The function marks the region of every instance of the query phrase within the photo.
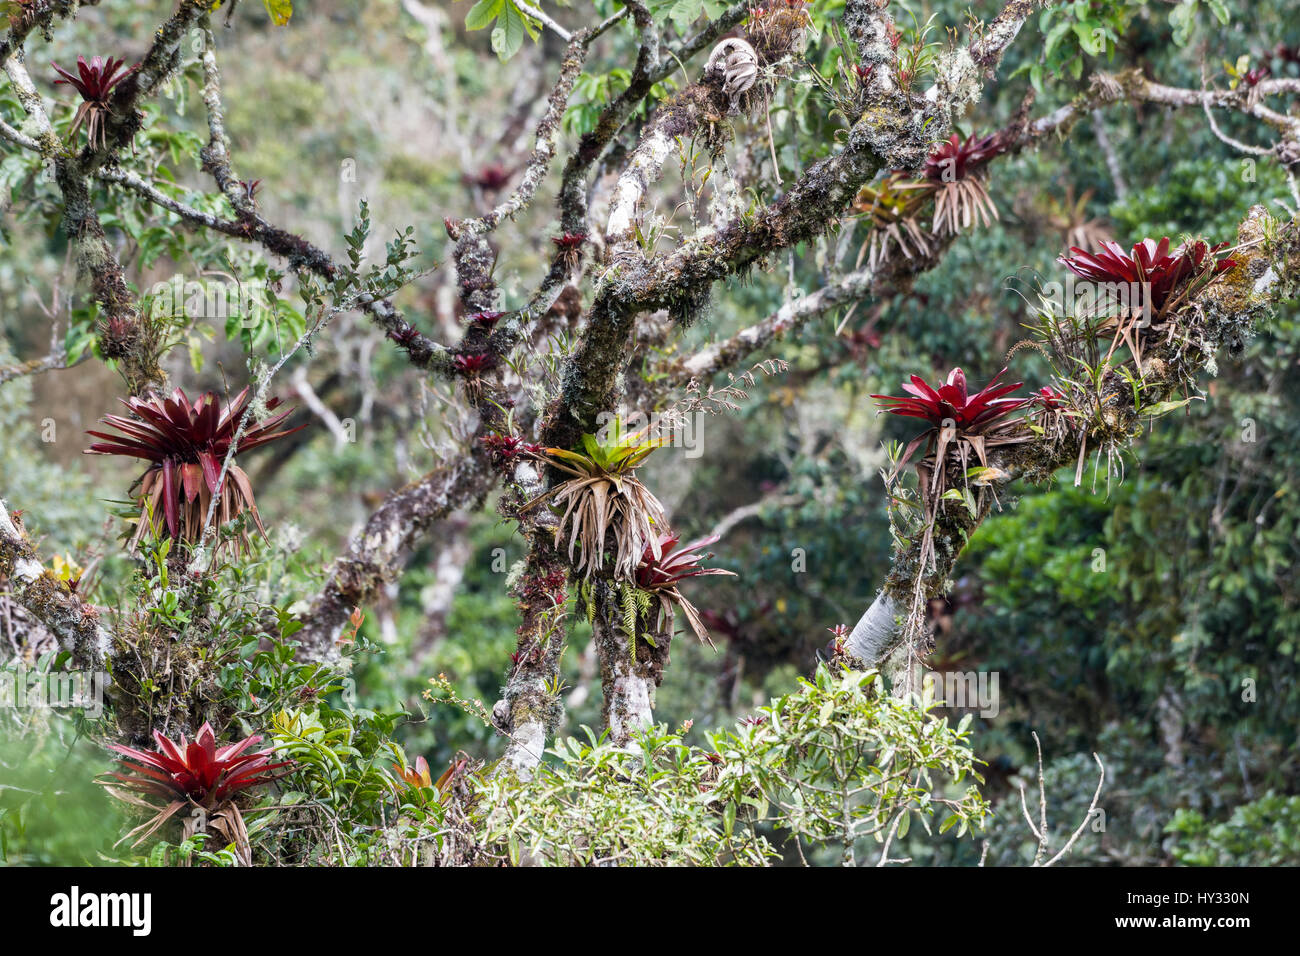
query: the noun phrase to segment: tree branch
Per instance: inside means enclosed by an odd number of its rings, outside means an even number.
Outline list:
[[[85,670],[103,670],[112,646],[109,634],[100,624],[96,610],[82,601],[67,584],[45,569],[33,547],[11,514],[4,498],[0,496],[0,579],[8,579],[13,600],[32,614],[56,639],[61,650],[70,654],[74,668]]]
[[[1140,370],[1130,358],[1131,373],[1143,381],[1143,402],[1147,407],[1182,388],[1209,366],[1223,341],[1247,337],[1275,302],[1295,297],[1300,289],[1300,222],[1288,222],[1272,236],[1264,207],[1254,206],[1240,226],[1234,267],[1178,313],[1176,335],[1158,335],[1144,345]],[[850,634],[846,649],[869,666],[878,666],[899,649],[902,632],[897,615],[910,605],[915,592],[929,598],[940,594],[966,541],[988,512],[990,495],[984,494],[984,506],[973,516],[961,502],[941,501],[936,506],[932,568],[923,561],[923,544],[918,540],[896,550],[886,584]],[[1080,430],[1067,429],[1063,436],[1033,435],[1025,442],[989,449],[990,484],[1001,487],[1021,477],[1037,483],[1048,480],[1057,470],[1078,461],[1083,449],[1109,442],[1117,448],[1141,433],[1142,411],[1134,405],[1133,388],[1118,371],[1110,371],[1096,400],[1101,420],[1084,415]],[[940,464],[952,470],[951,460]]]

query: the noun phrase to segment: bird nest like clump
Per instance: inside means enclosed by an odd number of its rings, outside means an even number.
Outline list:
[[[715,46],[705,67],[705,77],[720,83],[723,92],[730,100],[732,113],[748,113],[757,111],[768,103],[774,81],[788,73],[788,59],[802,52],[810,20],[803,0],[795,0],[770,9],[756,7],[751,9],[745,37],[728,37]]]

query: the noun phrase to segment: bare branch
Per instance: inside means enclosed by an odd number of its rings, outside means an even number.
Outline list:
[[[414,544],[434,522],[461,508],[479,504],[496,479],[492,471],[476,454],[466,454],[428,473],[423,478],[393,494],[371,515],[363,530],[352,540],[346,553],[336,561],[322,590],[314,599],[310,610],[302,618],[305,626],[296,636],[302,646],[300,653],[307,660],[329,660],[338,656],[336,641],[352,609],[370,603],[382,586],[397,574]]]
[[[1094,753],[1093,756],[1099,767],[1100,774],[1097,788],[1081,823],[1060,851],[1042,865],[1051,866],[1058,862],[1066,853],[1070,851],[1081,835],[1096,811],[1098,802],[1105,782],[1105,768],[1098,754]]]
[[[672,371],[673,383],[680,385],[695,379],[706,379],[719,372],[739,365],[775,340],[797,331],[809,322],[838,307],[856,302],[870,293],[874,280],[874,272],[868,268],[846,274],[833,283],[808,294],[786,302],[778,310],[759,322],[740,331],[727,340],[708,345],[676,366]]]

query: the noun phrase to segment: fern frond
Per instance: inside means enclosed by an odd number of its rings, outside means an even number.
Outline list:
[[[636,637],[638,613],[637,589],[630,586],[621,586],[619,593],[622,610],[622,626],[633,643]]]

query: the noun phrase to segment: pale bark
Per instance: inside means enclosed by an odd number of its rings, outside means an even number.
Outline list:
[[[882,589],[856,624],[846,643],[848,652],[871,667],[879,666],[894,649],[901,630],[898,617],[902,610],[894,599]]]
[[[607,599],[598,596],[596,613],[593,620],[593,637],[600,666],[604,698],[602,714],[611,742],[617,746],[626,746],[633,735],[649,727],[653,723],[654,679],[646,662],[633,660],[630,639],[611,621],[616,610]]]
[[[659,179],[664,164],[676,146],[674,139],[664,130],[656,129],[641,141],[628,165],[620,175],[615,190],[606,231],[606,240],[616,247],[633,242],[633,231],[639,208],[650,185]]]
[[[102,670],[110,654],[111,642],[109,633],[100,623],[95,609],[83,603],[66,582],[58,579],[44,567],[32,546],[11,515],[6,501],[0,496],[0,577],[7,577],[12,598],[53,634],[61,650],[70,653],[73,667],[83,670]]]

